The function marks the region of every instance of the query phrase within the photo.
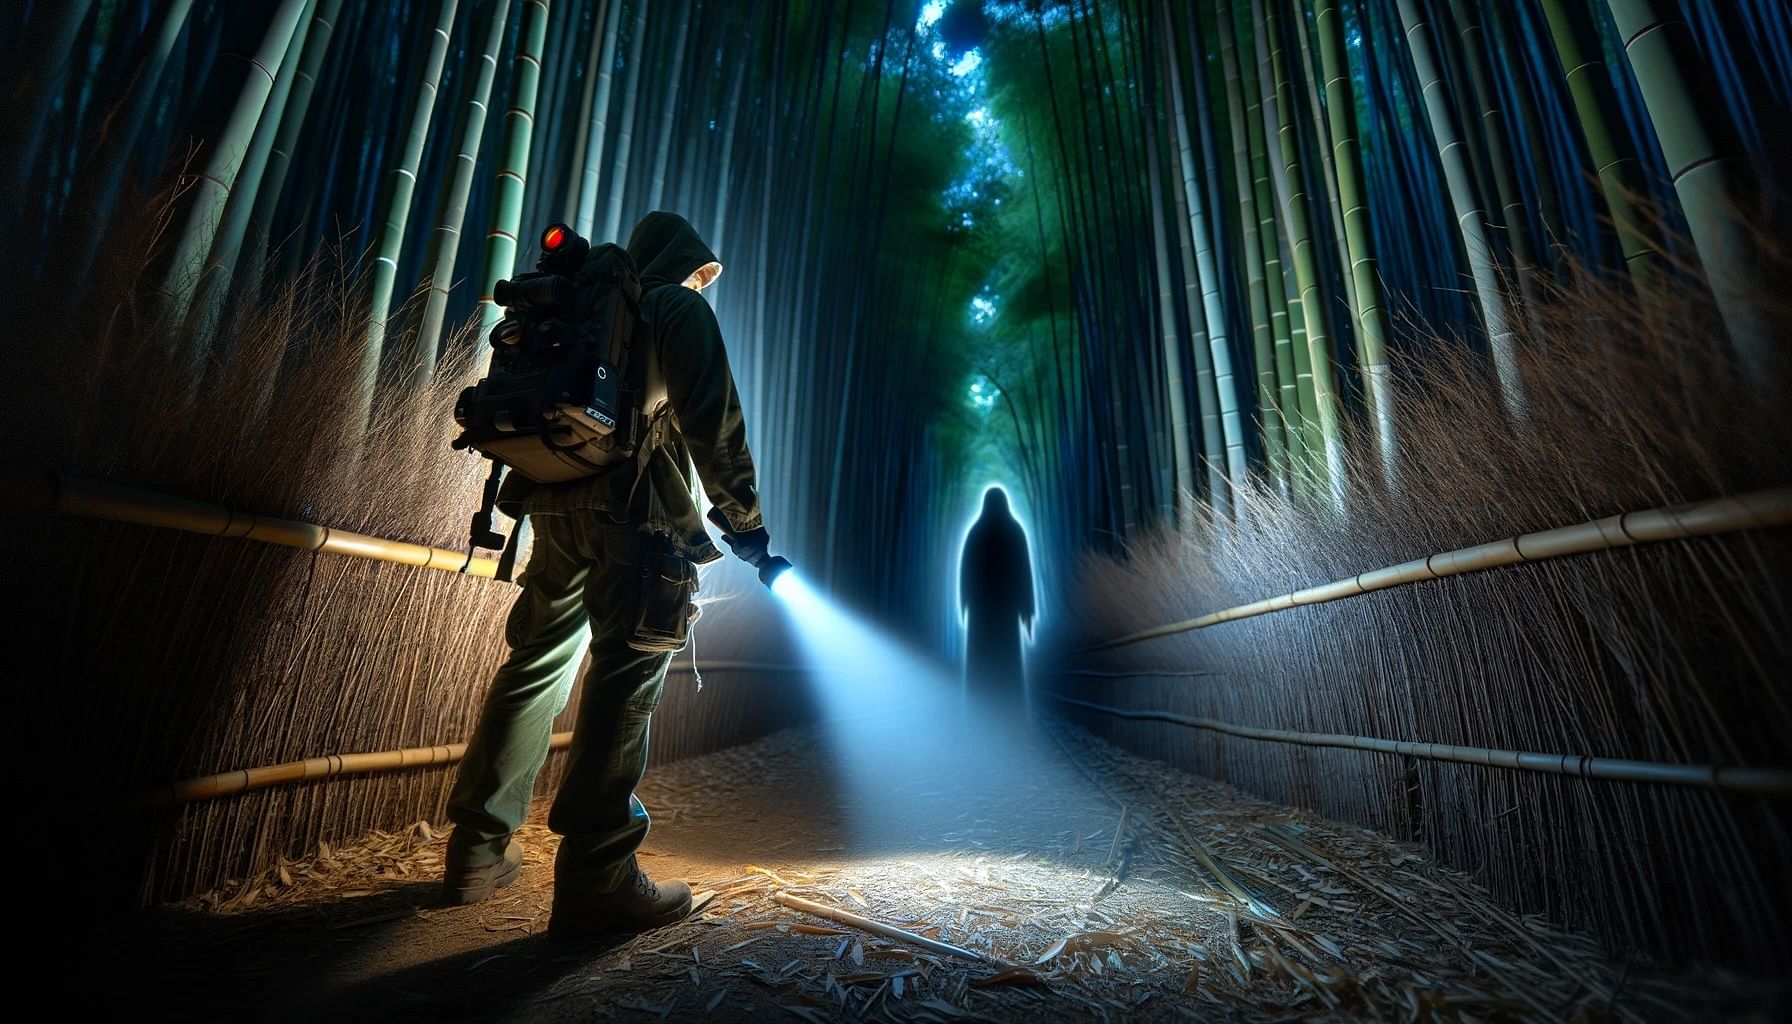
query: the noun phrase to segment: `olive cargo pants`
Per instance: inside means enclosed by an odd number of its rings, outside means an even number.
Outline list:
[[[555,867],[557,886],[592,891],[613,891],[629,877],[633,855],[650,828],[647,812],[633,794],[647,764],[649,723],[660,698],[671,653],[643,653],[626,645],[636,623],[641,557],[648,539],[639,533],[604,524],[595,513],[532,515],[535,538],[521,593],[508,617],[505,636],[513,652],[495,676],[449,800],[449,816],[456,826],[452,842],[466,848],[468,866],[483,866],[500,860],[511,835],[527,819],[536,778],[548,755],[553,721],[569,702],[574,672],[589,629],[591,654],[564,779],[550,811],[549,827],[563,837]]]

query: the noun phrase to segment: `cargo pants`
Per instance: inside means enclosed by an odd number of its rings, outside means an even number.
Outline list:
[[[555,865],[557,887],[602,892],[616,890],[631,876],[633,855],[649,831],[649,814],[633,793],[647,766],[649,722],[660,698],[671,653],[641,653],[626,644],[637,620],[636,591],[645,536],[601,521],[596,514],[577,512],[531,515],[536,537],[519,596],[505,624],[511,654],[494,679],[450,797],[448,812],[456,827],[451,842],[465,848],[469,868],[500,861],[512,834],[528,817],[535,780],[548,755],[553,721],[569,701],[575,668],[588,635],[591,653],[565,774],[548,819],[549,828],[563,837]]]

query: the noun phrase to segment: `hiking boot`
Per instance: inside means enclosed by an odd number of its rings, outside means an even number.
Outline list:
[[[451,836],[448,846],[444,884],[444,898],[447,903],[457,905],[477,903],[488,898],[498,889],[513,882],[519,875],[523,858],[523,847],[514,840],[509,841],[500,861],[481,867],[469,867],[466,863],[467,849],[456,844]]]
[[[609,934],[635,933],[674,923],[689,914],[692,900],[690,887],[682,880],[656,884],[635,864],[630,875],[618,889],[603,894],[556,888],[548,935],[557,941],[577,941]]]

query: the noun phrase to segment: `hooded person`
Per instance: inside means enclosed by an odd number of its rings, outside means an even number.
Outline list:
[[[724,536],[738,553],[764,552],[769,542],[760,516],[755,475],[742,412],[717,319],[700,291],[720,275],[721,264],[687,221],[674,214],[654,211],[637,224],[626,247],[642,278],[642,296],[630,361],[646,356],[641,378],[648,428],[638,458],[574,482],[536,485],[511,473],[500,494],[500,509],[534,523],[534,545],[504,631],[512,653],[496,675],[460,768],[447,811],[455,825],[446,856],[445,898],[452,903],[478,902],[518,877],[523,852],[512,836],[527,817],[535,781],[548,753],[553,721],[569,701],[575,667],[589,635],[590,659],[562,783],[549,813],[548,827],[563,837],[557,856],[551,935],[564,940],[653,927],[679,919],[690,910],[690,889],[684,882],[654,883],[634,857],[650,826],[646,810],[633,793],[646,768],[649,726],[673,650],[683,646],[699,564],[719,559],[692,496],[698,479],[729,530]]]
[[[967,695],[993,703],[1016,705],[1024,704],[1026,689],[1021,630],[1030,629],[1036,609],[1028,542],[1023,528],[1010,511],[1007,495],[1000,487],[990,487],[985,494],[982,512],[966,537],[961,561],[960,606],[966,617],[965,687]]]

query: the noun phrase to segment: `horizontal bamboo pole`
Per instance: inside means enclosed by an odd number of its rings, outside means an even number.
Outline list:
[[[360,774],[396,769],[457,763],[464,755],[468,744],[462,743],[371,752],[327,755],[303,760],[224,772],[180,781],[152,790],[140,799],[141,806],[155,807],[217,799],[250,791],[343,775]],[[550,749],[561,749],[570,745],[573,733],[568,731],[551,735]]]
[[[335,776],[456,763],[465,755],[466,742],[426,747],[414,747],[383,751],[326,755],[298,761],[234,770],[174,782],[143,793],[137,803],[151,807],[210,800],[256,790]],[[744,661],[713,661],[700,666],[704,671],[791,672],[800,670],[784,665]],[[569,731],[551,734],[550,750],[569,747],[573,733]],[[669,665],[668,672],[686,674],[694,672],[692,664]]]
[[[1011,965],[990,956],[924,936],[833,907],[818,903],[782,892],[773,894],[773,900],[783,906],[826,919],[849,925],[893,939],[913,944],[933,952],[1005,968]]]
[[[1694,503],[1623,514],[1450,551],[1169,624],[1165,624],[1081,648],[1085,651],[1105,650],[1260,615],[1357,596],[1398,586],[1516,564],[1643,544],[1752,529],[1792,525],[1792,486]]]
[[[299,521],[240,512],[218,504],[168,496],[119,484],[69,476],[46,469],[35,475],[9,475],[3,480],[4,507],[10,510],[48,512],[179,530],[211,536],[243,538],[310,551],[336,554],[488,578],[495,576],[497,560],[469,557],[469,553],[370,536]]]
[[[1688,786],[1773,798],[1792,797],[1792,769],[1688,765],[1565,754],[1536,753],[1329,733],[1309,733],[1238,725],[1214,719],[1186,716],[1158,710],[1133,710],[1118,708],[1047,692],[1048,699],[1120,718],[1157,721],[1251,739],[1308,746],[1341,748],[1404,755],[1423,759],[1608,780]]]

